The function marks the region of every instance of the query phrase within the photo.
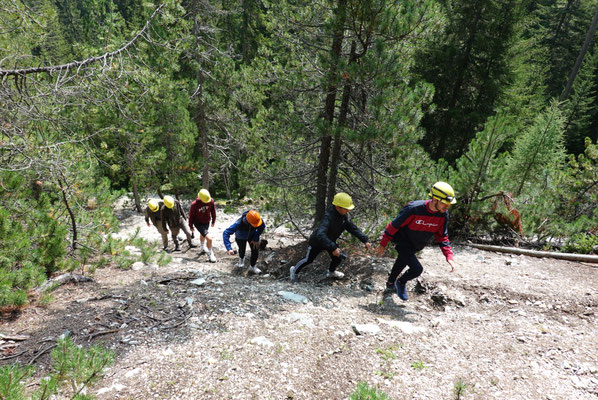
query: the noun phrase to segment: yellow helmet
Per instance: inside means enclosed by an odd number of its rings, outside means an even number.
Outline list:
[[[154,199],[150,199],[148,202],[148,208],[153,212],[154,212],[158,211],[159,205],[158,200]]]
[[[204,203],[209,203],[211,199],[211,196],[208,190],[206,189],[201,189],[198,193],[197,197]]]
[[[332,204],[346,209],[351,210],[354,208],[354,203],[353,205],[352,198],[346,193],[338,193],[334,196]]]
[[[173,197],[171,196],[165,196],[163,200],[165,206],[169,208],[170,209],[172,209],[174,206],[175,201]]]
[[[447,205],[454,204],[457,202],[454,192],[453,188],[449,184],[445,182],[439,181],[434,184],[431,189],[429,196],[438,200]]]

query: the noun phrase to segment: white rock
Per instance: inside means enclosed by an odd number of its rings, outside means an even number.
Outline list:
[[[409,322],[405,321],[393,321],[385,320],[380,318],[377,320],[381,323],[400,329],[404,333],[408,334],[421,333],[425,332],[427,329],[424,327],[416,326]]]
[[[125,375],[126,378],[128,378],[132,377],[136,375],[142,371],[140,368],[136,368],[132,370],[127,372]]]
[[[262,336],[252,338],[250,342],[253,344],[262,345],[260,346],[270,347],[274,346],[274,343],[273,343],[264,337]]]
[[[279,291],[278,294],[282,296],[284,299],[292,301],[299,303],[307,303],[308,299],[304,296],[291,292],[285,291]]]
[[[375,324],[353,324],[352,327],[355,333],[358,335],[370,334],[375,335],[381,332],[381,330],[379,326]]]

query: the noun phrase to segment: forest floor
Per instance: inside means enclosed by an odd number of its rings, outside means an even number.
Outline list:
[[[220,234],[238,216],[218,210],[217,223],[210,231],[215,240],[217,263],[209,263],[205,255],[183,243],[181,252],[171,252],[172,260],[166,267],[136,263],[128,271],[112,266],[96,270],[90,282],[64,284],[53,291],[53,301],[46,306],[32,304],[13,316],[2,316],[0,334],[22,336],[4,356],[2,363],[33,361],[39,372],[49,367],[49,344],[68,331],[77,344],[99,343],[116,352],[115,362],[89,394],[101,399],[346,399],[362,381],[395,399],[598,399],[598,270],[597,265],[486,252],[461,245],[454,246],[457,269],[453,274],[437,247],[428,247],[419,255],[425,270],[418,283],[409,283],[409,301],[403,302],[395,295],[383,297],[383,286],[394,259],[364,253],[364,246],[345,248],[350,257],[338,268],[346,274],[340,281],[325,278],[329,256],[323,252],[311,266],[306,267],[295,285],[288,280],[288,268],[305,254],[305,240],[281,228],[264,233],[269,245],[260,254],[261,276],[236,267],[237,257],[225,255]],[[150,241],[161,242],[156,229],[147,227],[141,215],[120,209],[122,238],[140,228],[140,235]]]

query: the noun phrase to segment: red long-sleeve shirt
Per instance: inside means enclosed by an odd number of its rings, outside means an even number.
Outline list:
[[[198,198],[192,202],[190,207],[188,220],[190,229],[194,227],[194,223],[203,224],[209,224],[211,220],[213,225],[216,220],[216,214],[214,202],[213,197],[208,204],[203,202]]]

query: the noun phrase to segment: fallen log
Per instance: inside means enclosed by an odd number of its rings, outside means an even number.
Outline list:
[[[468,246],[483,250],[515,254],[530,256],[534,257],[549,258],[591,263],[598,263],[598,256],[594,255],[579,254],[573,253],[564,253],[544,251],[539,251],[519,248],[499,246],[468,243]]]

